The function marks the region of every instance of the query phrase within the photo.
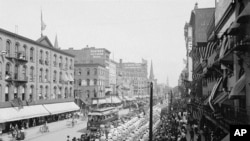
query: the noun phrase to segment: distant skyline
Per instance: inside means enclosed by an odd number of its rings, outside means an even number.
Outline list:
[[[105,48],[111,51],[110,58],[118,62],[120,58],[125,62],[141,62],[142,58],[148,60],[148,75],[150,71],[151,59],[153,63],[154,75],[159,83],[167,83],[167,77],[171,87],[177,86],[179,76],[184,67],[183,59],[185,58],[184,24],[190,20],[191,11],[198,1],[198,8],[214,7],[214,0],[184,0],[180,1],[172,0],[67,0],[0,0],[0,19],[1,17],[0,28],[4,29],[15,33],[15,26],[18,26],[18,34],[34,40],[37,40],[41,35],[41,9],[43,13],[43,20],[46,25],[43,34],[47,36],[54,45],[56,34],[58,41],[58,46],[62,49],[67,49],[71,47],[75,49],[80,49],[86,46],[100,48]]]

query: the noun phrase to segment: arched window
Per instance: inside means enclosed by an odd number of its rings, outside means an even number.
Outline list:
[[[87,68],[87,75],[90,75],[90,70],[91,69]]]
[[[34,86],[32,84],[30,87],[29,99],[32,100],[33,100],[34,90]]]
[[[45,88],[45,99],[49,99],[49,89],[47,85]]]
[[[24,64],[22,72],[24,80],[26,80],[27,76],[26,72],[27,74],[27,66],[25,65]]]
[[[34,62],[34,48],[30,48],[30,61],[33,62]]]
[[[16,86],[14,86],[14,98],[18,98],[18,87]]]
[[[39,82],[42,82],[43,74],[43,70],[44,69],[40,68],[39,75]]]
[[[87,79],[87,86],[90,86],[90,79]]]
[[[5,76],[6,74],[5,78],[6,77],[5,79],[11,79],[11,65],[12,64],[8,63],[6,65],[6,71]]]
[[[66,86],[65,91],[65,93],[64,98],[68,98],[68,88]]]
[[[25,96],[25,91],[26,87],[21,85],[20,88],[21,95],[21,99],[24,101],[26,99]]]
[[[63,64],[62,60],[63,62],[62,57],[61,55],[60,57],[59,64],[59,68],[61,68],[62,70],[63,65],[61,64]]]
[[[43,64],[43,50],[40,50],[40,53],[39,58],[40,56],[39,63],[42,64]]]
[[[18,70],[19,66],[17,65],[15,65],[14,72],[14,79],[18,80]]]
[[[46,52],[45,65],[49,65],[49,52],[47,50]]]
[[[63,98],[62,97],[61,93],[62,95],[62,87],[59,87],[58,98],[59,99]]]
[[[35,67],[31,66],[30,71],[30,81],[33,82],[34,80],[34,68]]]
[[[67,71],[68,67],[68,58],[65,58],[65,68]]]
[[[60,72],[59,77],[59,83],[63,83],[62,72]]]
[[[11,52],[10,47],[11,49],[11,42],[8,40],[6,43],[6,49],[7,55],[5,56],[10,57]]]
[[[19,43],[16,43],[15,46],[15,57],[18,58],[19,58],[19,54],[18,56],[19,52]]]
[[[23,59],[27,60],[27,46],[25,44],[23,47],[24,51],[23,52],[23,56],[24,58]]]
[[[55,69],[53,77],[53,82],[56,83],[57,77],[57,73]]]
[[[78,81],[78,85],[81,86],[83,84],[81,82],[83,81],[80,79]]]
[[[72,69],[74,68],[71,66],[73,66],[72,61],[72,59],[70,59],[70,61],[69,68]]]
[[[54,99],[56,98],[57,92],[57,87],[55,86],[54,85],[53,94],[51,98]]]
[[[43,99],[43,86],[41,84],[40,88],[38,96],[39,96],[39,100]]]
[[[94,68],[94,74],[97,75],[97,68]]]
[[[49,71],[50,70],[46,69],[45,76],[45,82],[48,82],[49,80]]]
[[[9,85],[5,85],[5,100],[6,102],[9,101],[9,96],[10,86]]]
[[[72,88],[70,88],[69,95],[69,97],[72,97]]]
[[[57,64],[57,56],[58,55],[54,54],[54,59],[53,62],[55,68]]]

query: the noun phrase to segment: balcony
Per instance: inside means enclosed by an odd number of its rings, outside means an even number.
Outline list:
[[[15,54],[11,54],[5,57],[7,58],[7,59],[16,61],[20,63],[27,63],[28,61],[26,57],[23,52],[18,52],[14,55]]]
[[[28,81],[28,77],[26,75],[22,75],[14,74],[14,77],[11,76],[9,72],[8,74],[6,74],[5,80],[9,82],[23,83],[27,83]]]

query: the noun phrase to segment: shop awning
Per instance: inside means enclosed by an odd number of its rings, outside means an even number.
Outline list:
[[[246,75],[245,74],[241,76],[241,77],[235,84],[229,95],[229,99],[231,99],[236,98],[240,96],[244,96],[245,94],[243,91],[244,87],[245,89],[246,81]]]
[[[66,102],[64,103],[48,104],[44,104],[43,106],[48,110],[50,114],[58,114],[67,112],[76,111],[80,109],[78,105],[77,105],[73,102]]]
[[[18,120],[31,118],[45,116],[51,114],[41,105],[34,105],[30,106],[23,106],[23,108],[19,109],[18,107],[2,108],[0,110],[0,123],[8,122],[10,121],[14,121]]]

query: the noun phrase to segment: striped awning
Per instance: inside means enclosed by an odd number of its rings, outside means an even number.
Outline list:
[[[208,100],[209,104],[209,105],[214,112],[215,110],[212,104],[212,99],[213,101],[214,96],[218,89],[220,84],[221,84],[222,80],[222,76],[216,83],[213,88],[210,96],[209,97],[209,102]]]

